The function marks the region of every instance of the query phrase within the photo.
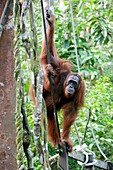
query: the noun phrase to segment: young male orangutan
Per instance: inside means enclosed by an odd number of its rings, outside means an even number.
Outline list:
[[[49,50],[50,54],[50,59],[51,63],[49,65],[47,61],[46,47],[46,43],[44,39],[42,46],[42,51],[40,57],[40,64],[43,65],[44,73],[44,75],[43,96],[46,104],[47,109],[48,129],[48,135],[49,139],[52,143],[53,146],[61,141],[65,141],[68,146],[69,146],[70,150],[69,149],[70,153],[72,151],[73,143],[70,138],[69,136],[70,134],[70,130],[71,126],[74,122],[78,113],[79,109],[83,106],[84,102],[84,93],[85,89],[84,82],[78,73],[71,72],[72,65],[70,61],[71,60],[66,60],[58,58],[57,55],[56,49],[54,43],[54,38],[55,16],[54,16],[51,11],[49,15],[47,12],[47,18],[46,18],[48,22],[47,34]],[[59,139],[58,133],[56,125],[54,116],[54,112],[50,86],[49,75],[50,73],[54,75],[54,89],[55,103],[57,111],[61,109],[62,109],[63,113],[63,121],[62,125],[63,131],[62,129],[61,139]]]

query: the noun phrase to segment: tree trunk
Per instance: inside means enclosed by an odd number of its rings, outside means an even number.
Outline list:
[[[10,9],[8,10],[7,19],[3,30],[2,35],[0,38],[0,170],[15,170],[17,169],[16,160],[16,142],[15,117],[16,97],[16,92],[14,75],[15,63],[13,53],[13,43],[14,33],[12,16],[13,14],[13,2],[11,2],[10,5]],[[0,19],[3,12],[4,7],[7,0],[0,0]]]

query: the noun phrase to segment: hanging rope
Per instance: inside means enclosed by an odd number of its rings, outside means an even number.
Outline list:
[[[76,61],[79,75],[80,73],[80,67],[78,57],[77,47],[76,38],[75,31],[74,26],[75,28],[74,22],[74,18],[73,14],[72,5],[71,1],[69,0],[70,10],[71,14],[72,26],[73,33],[74,41],[74,45],[76,57]],[[76,123],[75,121],[74,124],[74,125],[76,133],[78,140],[80,146],[82,146],[81,140],[79,135],[78,130]]]
[[[100,152],[103,156],[105,159],[106,160],[108,160],[106,156],[101,149],[95,136],[93,128],[90,122],[91,113],[91,109],[89,115],[89,116],[87,121],[84,133],[84,135],[82,143],[81,142],[80,138],[76,124],[76,121],[74,124],[76,133],[78,138],[79,144],[81,147],[83,143],[84,140],[85,142],[85,139],[88,127],[88,124],[90,124],[90,126],[94,140],[95,140],[96,145]],[[78,73],[80,74],[80,67],[79,63],[77,50],[76,37],[74,27],[75,27],[74,22],[73,12],[72,8],[72,4],[70,0],[69,1],[71,14],[72,22],[73,35],[74,39],[74,44],[76,56],[76,60],[78,69]]]
[[[72,24],[73,33],[74,41],[74,45],[76,57],[76,59],[78,70],[79,75],[80,73],[80,68],[78,56],[77,47],[76,38],[75,31],[74,27],[75,27],[74,23],[74,19],[72,5],[71,1],[69,0],[71,14]],[[87,131],[88,125],[90,120],[90,116],[92,115],[89,115],[86,125],[84,133],[84,136],[82,141],[81,143],[80,137],[78,131],[78,127],[77,129],[76,121],[74,124],[76,133],[78,138],[79,144],[81,147],[83,143],[84,140],[85,142],[85,139]]]
[[[88,127],[89,121],[90,121],[91,113],[90,111],[88,117],[88,118],[85,129],[84,134],[84,135],[82,142],[83,145],[83,142],[85,142],[86,135]]]
[[[50,84],[52,97],[54,110],[54,116],[56,120],[57,130],[58,130],[59,140],[60,138],[60,132],[58,120],[57,112],[55,104],[54,92],[54,88],[52,82],[53,77],[50,73],[49,80],[50,78]],[[44,12],[43,1],[44,0],[41,0],[42,14],[44,27],[44,31],[46,44],[46,50],[47,56],[48,64],[50,64],[50,54],[48,46],[48,42],[46,30],[46,25]]]
[[[80,67],[78,57],[77,47],[76,38],[75,31],[74,26],[75,28],[74,22],[74,18],[73,14],[72,5],[71,1],[69,0],[70,8],[71,15],[72,25],[73,33],[74,41],[74,45],[76,57],[76,61],[78,69],[78,73],[80,74]]]
[[[104,153],[103,152],[99,145],[98,140],[96,138],[93,128],[91,123],[89,121],[89,123],[93,137],[96,145],[99,151],[106,161],[108,160],[108,159]],[[91,108],[89,111],[89,115],[93,114],[91,112]]]

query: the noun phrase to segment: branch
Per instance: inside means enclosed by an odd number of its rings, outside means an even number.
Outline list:
[[[39,159],[42,165],[44,164],[44,155],[42,146],[41,141],[41,137],[42,139],[41,134],[41,122],[40,124],[41,120],[42,106],[42,97],[43,87],[43,83],[44,77],[42,68],[40,66],[39,73],[37,79],[38,88],[37,89],[37,101],[36,110],[34,114],[34,136],[36,147],[39,157]]]
[[[39,50],[37,36],[37,32],[35,23],[33,10],[32,1],[30,4],[30,11],[29,9],[30,13],[30,20],[31,30],[32,36],[31,34],[32,39],[30,40],[32,40],[33,48],[33,64],[32,68],[34,73],[34,87],[35,95],[36,97],[36,92],[37,78],[38,73],[39,61],[39,57],[37,57],[41,54],[39,54]]]

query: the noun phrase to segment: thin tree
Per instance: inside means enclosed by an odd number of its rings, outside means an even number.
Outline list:
[[[0,170],[8,169],[9,170],[15,170],[17,169],[16,160],[16,141],[15,120],[16,94],[15,81],[14,76],[15,62],[13,54],[13,49],[14,51],[13,44],[14,33],[13,22],[13,16],[12,18],[13,12],[13,2],[10,0],[3,0],[1,1],[0,2]]]

